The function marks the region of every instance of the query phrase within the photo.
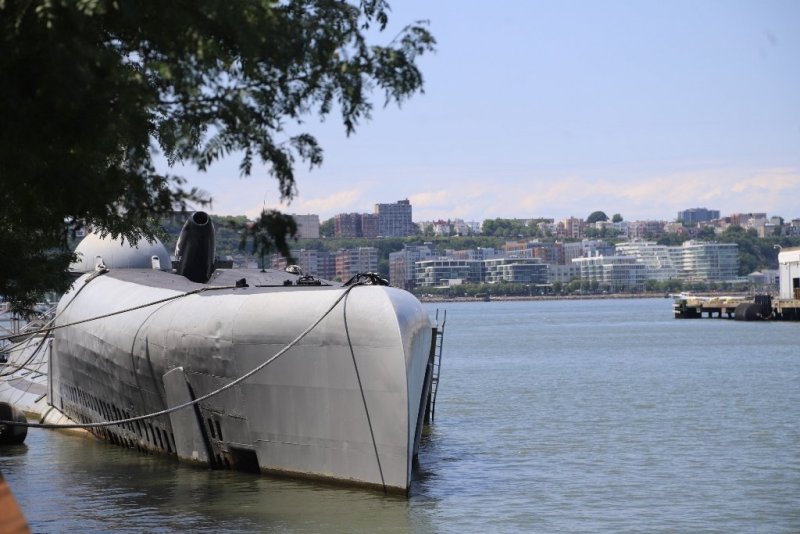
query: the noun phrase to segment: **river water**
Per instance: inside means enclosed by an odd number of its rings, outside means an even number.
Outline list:
[[[448,310],[436,420],[422,443],[418,473],[409,498],[226,471],[210,471],[100,443],[48,431],[30,430],[25,446],[0,448],[0,467],[34,532],[95,531],[134,532],[182,531],[279,532],[800,532],[800,323],[748,323],[717,319],[673,320],[669,299],[428,304],[428,310]]]

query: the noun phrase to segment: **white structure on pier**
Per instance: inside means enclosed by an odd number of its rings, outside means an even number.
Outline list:
[[[800,300],[800,247],[781,249],[778,255],[780,282],[780,290],[779,295],[780,299],[791,300]]]

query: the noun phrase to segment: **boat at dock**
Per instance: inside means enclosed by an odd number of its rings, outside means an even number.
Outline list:
[[[431,390],[436,331],[420,302],[407,291],[391,287],[374,274],[363,274],[344,284],[315,279],[298,271],[245,269],[213,270],[213,225],[202,211],[190,216],[178,242],[176,273],[162,244],[140,244],[140,248],[92,235],[77,247],[81,257],[75,269],[86,271],[60,300],[53,319],[26,348],[10,355],[16,366],[11,371],[40,373],[30,383],[46,384],[44,392],[27,383],[27,401],[36,400],[30,412],[51,410],[85,427],[96,436],[119,445],[172,455],[184,460],[216,468],[234,468],[295,477],[345,482],[407,493]]]

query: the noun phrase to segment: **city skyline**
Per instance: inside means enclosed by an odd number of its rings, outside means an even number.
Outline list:
[[[317,136],[326,154],[323,166],[310,172],[301,162],[296,167],[298,197],[282,210],[291,213],[317,213],[323,221],[338,213],[366,211],[373,203],[408,198],[414,207],[414,221],[446,217],[480,221],[493,218],[582,217],[596,210],[621,214],[626,219],[674,219],[681,209],[704,206],[726,213],[756,211],[793,218],[800,193],[800,72],[800,3],[775,1],[628,3],[609,0],[590,4],[554,2],[509,2],[494,10],[478,4],[444,2],[432,4],[416,0],[393,4],[390,32],[416,19],[429,19],[439,52],[421,61],[426,89],[398,108],[383,108],[378,94],[372,120],[361,125],[356,134],[347,139],[334,115],[321,125],[311,116],[301,128]],[[239,179],[238,159],[228,158],[202,174],[179,168],[174,171],[214,196],[213,213],[256,215],[263,206],[277,207],[277,185],[259,166],[250,178]]]

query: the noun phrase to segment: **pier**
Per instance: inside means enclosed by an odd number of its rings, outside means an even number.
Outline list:
[[[704,296],[679,295],[675,296],[674,313],[675,319],[718,318],[750,321],[759,320],[777,320],[800,321],[800,299],[776,299],[769,295],[708,297]]]
[[[779,271],[779,293],[777,297],[766,294],[750,296],[707,297],[683,294],[675,296],[674,317],[680,319],[712,317],[751,321],[756,320],[779,320],[800,321],[800,247],[781,249],[778,255]]]

